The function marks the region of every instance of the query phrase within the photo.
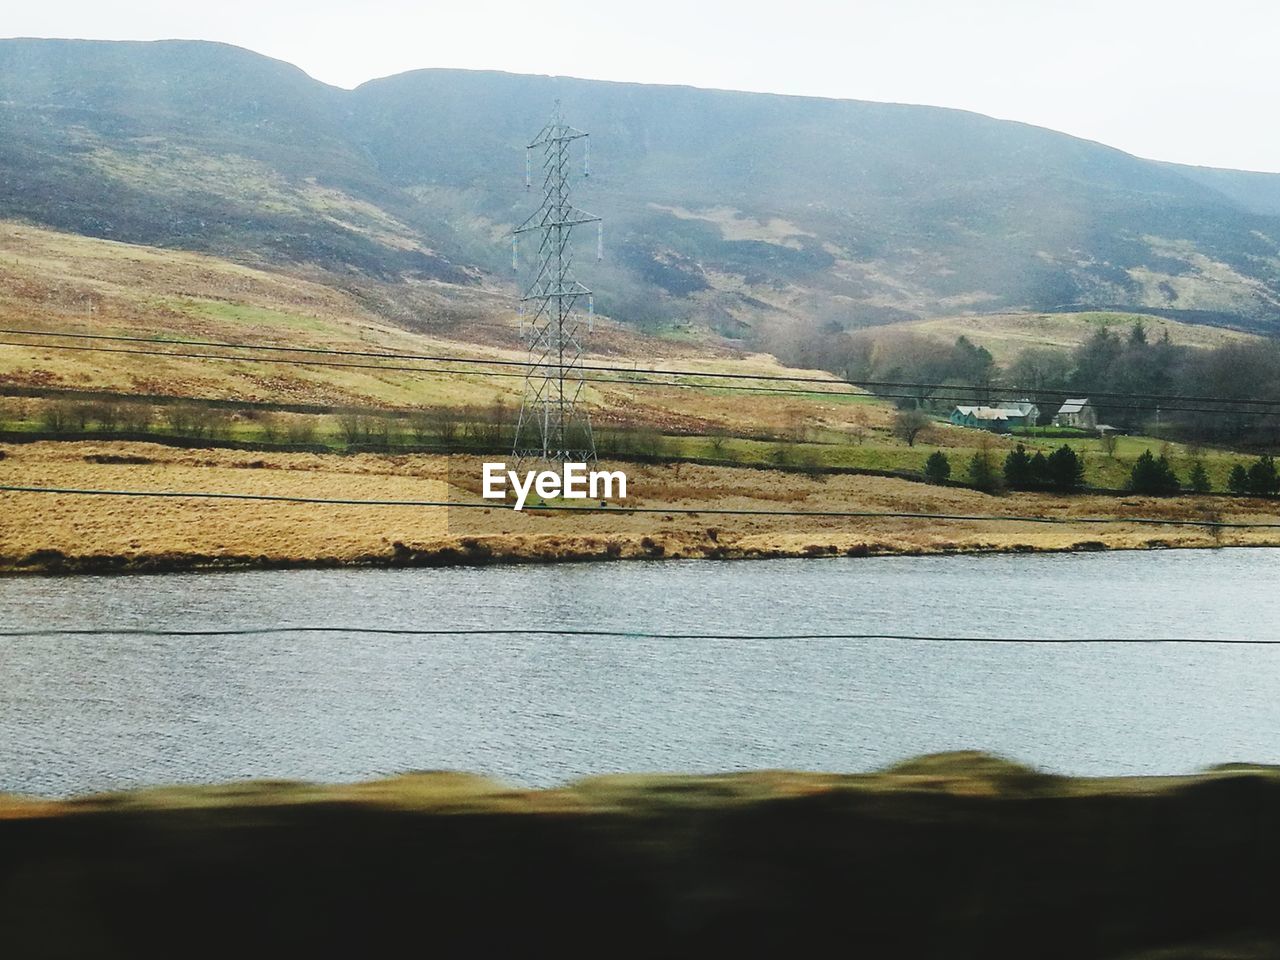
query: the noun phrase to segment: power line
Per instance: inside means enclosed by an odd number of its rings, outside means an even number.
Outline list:
[[[522,512],[506,507],[504,500],[490,502],[419,500],[388,500],[310,497],[281,495],[191,491],[141,491],[0,485],[0,492],[115,497],[234,500],[329,505],[501,510],[528,514],[549,511],[588,513],[681,515],[809,517],[823,519],[915,519],[951,522],[1011,522],[1055,525],[1088,524],[1122,524],[1229,529],[1280,529],[1280,522],[1245,522],[1139,517],[1051,517],[1020,515],[948,514],[898,511],[800,510],[770,510],[743,508],[695,508],[667,506],[642,507],[547,504],[528,507]]]
[[[1280,399],[1219,397],[1200,395],[1182,395],[1096,390],[1085,387],[1054,389],[1012,385],[978,384],[967,385],[935,382],[859,379],[782,374],[761,374],[635,367],[603,364],[583,364],[580,368],[587,371],[705,378],[711,379],[823,384],[829,386],[845,385],[876,391],[880,388],[921,390],[964,390],[967,394],[990,392],[1048,396],[1063,394],[1086,394],[1092,398],[1139,399],[1149,401],[1147,405],[1170,402],[1241,404],[1280,407]],[[294,347],[215,341],[157,338],[0,328],[0,335],[117,341],[246,350],[449,363],[461,363],[485,366],[528,366],[527,360],[371,351],[340,350],[332,348]],[[10,346],[39,346],[32,344],[1,343]],[[919,399],[914,393],[903,398]]]
[[[325,360],[227,355],[56,344],[33,344],[0,340],[0,346],[219,361],[315,367],[358,369],[385,372],[526,379],[523,373],[444,369]],[[759,393],[820,397],[864,397],[868,399],[904,399],[918,401],[923,398],[916,393],[852,393],[840,390],[814,390],[775,388],[751,385],[682,383],[624,378],[585,377],[584,382],[681,389],[720,389]],[[890,385],[890,381],[850,381],[831,379],[689,371],[668,371],[585,365],[581,369],[648,375],[692,376],[735,380],[790,381],[821,383],[830,387],[859,386],[878,383]],[[1238,410],[1164,405],[1158,407],[1165,413],[1196,413],[1241,416],[1269,416],[1276,412],[1268,408]],[[525,365],[525,361],[425,357],[421,360],[481,364]],[[1203,402],[1226,404],[1242,403],[1280,406],[1280,400],[1205,398]],[[973,394],[931,394],[923,399],[972,402]],[[1152,403],[1136,404],[1107,403],[1108,408],[1116,410],[1151,411]],[[929,389],[945,385],[903,382],[902,386]],[[985,387],[973,389],[1003,392],[1029,392],[1010,388]],[[286,352],[293,348],[268,348]],[[1132,394],[1131,398],[1142,398],[1148,395]],[[177,342],[157,339],[157,343]],[[364,355],[353,351],[352,356]]]
[[[940,643],[1043,645],[1084,644],[1142,645],[1173,644],[1251,645],[1256,646],[1280,645],[1280,641],[1251,638],[1176,637],[1006,637],[931,635],[880,633],[809,633],[765,634],[658,632],[625,630],[562,628],[388,628],[353,626],[281,626],[269,627],[186,629],[134,628],[44,628],[0,631],[0,638],[72,637],[77,636],[122,636],[190,638],[292,634],[348,634],[433,637],[442,636],[537,636],[630,639],[730,641],[786,641],[817,640],[854,641],[875,640]]]

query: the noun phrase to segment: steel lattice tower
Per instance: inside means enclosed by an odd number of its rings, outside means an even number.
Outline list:
[[[590,176],[587,133],[564,124],[558,99],[551,119],[526,149],[526,190],[532,185],[534,151],[542,150],[542,204],[514,232],[512,243],[513,269],[519,270],[518,238],[529,233],[538,238],[532,279],[520,302],[521,327],[530,350],[521,408],[515,434],[514,455],[518,461],[533,460],[550,463],[595,461],[596,455],[589,417],[580,399],[584,388],[581,335],[585,305],[588,331],[595,311],[591,291],[572,276],[572,228],[587,223],[597,223],[597,259],[602,255],[601,219],[571,205],[569,194],[571,144],[584,139],[584,176]]]

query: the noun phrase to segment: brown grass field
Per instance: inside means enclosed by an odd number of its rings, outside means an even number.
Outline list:
[[[164,569],[278,564],[427,563],[650,557],[761,557],[1003,550],[1050,550],[1277,543],[1275,532],[1074,522],[1060,525],[997,521],[537,512],[179,499],[138,499],[0,493],[0,568],[11,570]],[[523,360],[507,290],[484,288],[423,293],[408,317],[379,307],[375,290],[338,288],[331,277],[276,272],[213,257],[91,239],[0,221],[0,327]],[[903,471],[918,471],[931,448],[945,448],[959,477],[973,451],[985,443],[1000,453],[1014,441],[960,428],[934,426],[913,449],[892,435],[889,404],[835,384],[804,396],[740,392],[708,378],[691,387],[594,383],[583,394],[597,427],[644,428],[668,435],[667,455],[771,463],[781,439],[794,444],[795,463]],[[326,454],[181,451],[154,444],[79,441],[14,444],[1,448],[0,482],[13,485],[242,493],[334,498],[449,501],[478,500],[478,460],[411,454]],[[3,334],[0,345],[0,384],[246,401],[363,405],[383,408],[516,406],[522,381],[481,372],[441,374],[65,351]],[[1271,518],[1265,503],[1224,499],[1003,496],[892,479],[675,464],[632,468],[631,505],[693,509],[865,510],[1010,515]],[[674,340],[649,337],[601,320],[587,362],[717,372],[831,375],[784,367],[771,355],[747,353],[702,334]],[[964,333],[998,353],[1019,344],[1077,342],[1098,324],[1119,325],[1133,318],[1102,314],[1076,317],[974,317],[907,325],[943,339]],[[1091,484],[1123,486],[1131,459],[1159,441],[1128,437],[1124,457],[1108,459],[1087,450]],[[41,399],[0,399],[0,421],[39,424]],[[1161,322],[1175,340],[1209,345],[1243,335]],[[1219,490],[1235,457],[1210,450],[1202,455]],[[257,424],[236,417],[231,438],[254,440]]]
[[[682,465],[630,466],[627,506],[702,510],[875,511],[1062,518],[1073,522],[1051,525],[1018,521],[678,514],[582,513],[482,508],[305,504],[184,498],[162,499],[0,492],[0,571],[57,572],[347,564],[430,564],[642,558],[747,558],[999,551],[1031,551],[1280,544],[1280,530],[1236,530],[1092,523],[1080,518],[1101,516],[1280,522],[1273,504],[1245,499],[1015,495],[999,496],[890,478],[840,475],[818,478],[769,470]],[[178,450],[155,444],[40,442],[0,446],[0,484],[81,489],[242,493],[326,498],[480,502],[480,461],[469,457],[254,453],[220,450]]]
[[[424,303],[421,312],[396,324],[371,310],[363,299],[308,277],[272,272],[207,256],[93,239],[0,221],[0,328],[23,329],[524,361],[509,292],[480,289],[465,292],[475,316],[458,323],[448,302]],[[236,400],[396,407],[488,405],[498,399],[518,404],[522,383],[519,376],[496,377],[459,365],[417,363],[426,373],[60,350],[36,339],[0,334],[0,384]],[[822,399],[610,383],[587,387],[584,397],[599,422],[663,428],[715,428],[751,432],[781,426],[799,416],[838,428],[889,417],[880,405],[827,403]],[[591,336],[588,362],[616,366],[766,374],[789,373],[835,379],[823,371],[792,371],[770,355],[746,353],[701,340],[676,342],[638,335],[602,319]],[[101,343],[116,349],[155,349],[154,345]]]

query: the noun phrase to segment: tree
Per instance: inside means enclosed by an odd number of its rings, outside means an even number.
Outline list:
[[[1032,489],[1036,484],[1036,479],[1032,473],[1032,459],[1027,453],[1024,446],[1020,443],[1006,456],[1003,467],[1003,474],[1006,485],[1012,489],[1019,490]]]
[[[1048,460],[1042,451],[1038,450],[1031,458],[1030,467],[1030,474],[1033,484],[1037,486],[1043,486],[1048,484],[1049,472]]]
[[[1083,460],[1068,446],[1064,444],[1049,455],[1046,459],[1048,485],[1055,490],[1062,492],[1071,492],[1079,489],[1084,485],[1085,467]]]
[[[895,415],[893,423],[893,434],[907,443],[909,447],[913,447],[916,440],[923,431],[929,426],[931,421],[924,413],[917,409],[899,410]]]
[[[858,445],[862,445],[866,438],[869,427],[869,420],[867,412],[860,408],[855,408],[850,414],[848,420],[850,428],[850,438]]]
[[[1156,459],[1148,448],[1138,458],[1131,472],[1130,487],[1136,493],[1159,495],[1168,495],[1178,492],[1180,484],[1165,454]]]
[[[924,474],[929,483],[942,484],[949,480],[951,472],[951,468],[948,457],[940,451],[934,451],[927,459],[924,468]]]
[[[1239,495],[1245,495],[1249,493],[1249,475],[1248,471],[1244,465],[1239,462],[1233,465],[1228,478],[1228,490],[1232,493]]]
[[[1020,352],[1007,371],[1010,381],[1028,391],[1040,392],[1065,388],[1070,376],[1072,365],[1071,357],[1067,352],[1053,348],[1027,348]]]
[[[1280,492],[1280,478],[1273,458],[1269,455],[1262,455],[1248,468],[1248,491],[1255,496],[1273,496]]]
[[[973,454],[969,462],[967,471],[969,482],[978,489],[989,492],[996,490],[999,484],[999,480],[993,456],[989,448],[985,446]]]
[[[1192,490],[1197,493],[1208,493],[1211,489],[1211,483],[1202,461],[1197,459],[1193,463],[1189,477],[1189,484]]]

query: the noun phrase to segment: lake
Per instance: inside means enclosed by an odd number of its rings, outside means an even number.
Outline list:
[[[58,796],[146,784],[268,778],[345,781],[423,769],[460,769],[488,774],[518,785],[547,786],[591,774],[624,771],[711,772],[761,768],[866,771],[923,753],[972,747],[1067,774],[1182,773],[1229,760],[1280,763],[1280,646],[936,643],[895,640],[691,640],[541,636],[287,634],[184,638],[110,635],[0,639],[0,791]],[[158,576],[0,579],[0,628],[223,628],[315,625],[441,628],[583,628],[769,635],[802,631],[1061,638],[1220,637],[1275,639],[1280,618],[1280,549],[710,562],[657,562],[443,569],[283,571]]]

